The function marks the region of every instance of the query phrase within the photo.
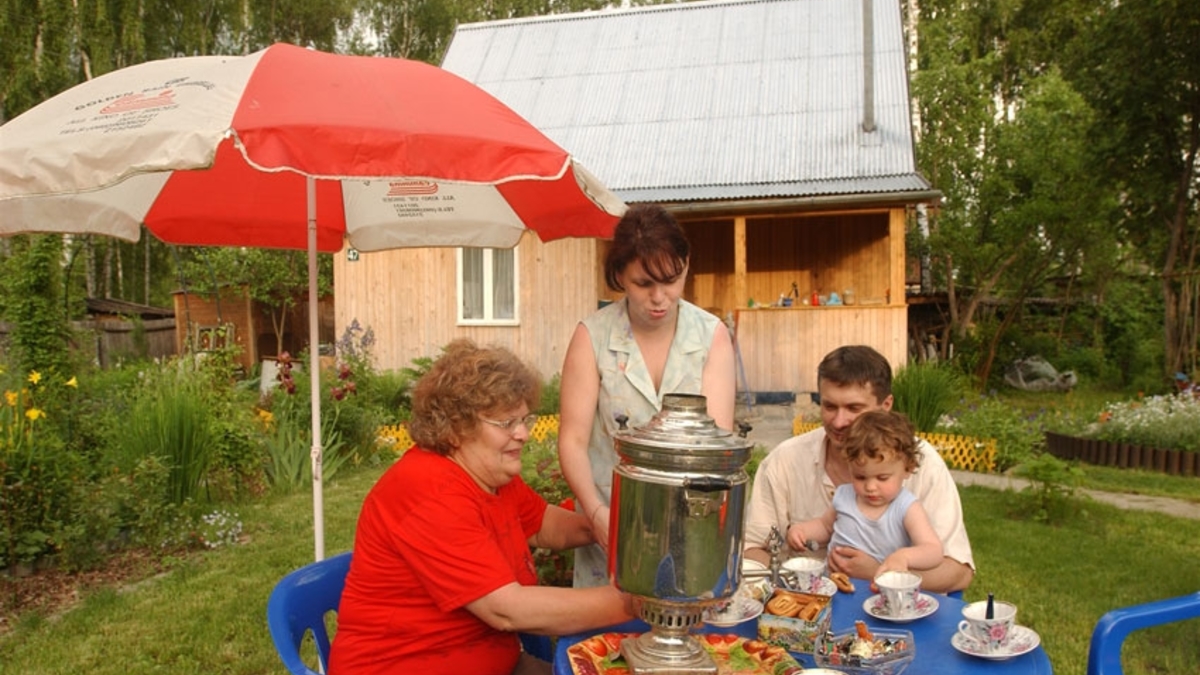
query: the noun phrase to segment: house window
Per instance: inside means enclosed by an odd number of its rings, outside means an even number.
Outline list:
[[[457,258],[458,307],[459,311],[458,320],[461,324],[517,325],[518,321],[517,290],[517,249],[459,248]]]

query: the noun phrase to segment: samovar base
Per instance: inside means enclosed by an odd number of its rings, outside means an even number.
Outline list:
[[[633,675],[717,675],[717,667],[709,653],[690,635],[667,635],[652,630],[633,639],[627,639],[621,642],[621,653]]]

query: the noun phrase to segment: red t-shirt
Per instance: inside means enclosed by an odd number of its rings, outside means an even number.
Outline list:
[[[527,539],[540,530],[547,503],[518,477],[493,495],[480,488],[461,467],[445,457],[414,446],[389,469],[367,495],[358,520],[354,552],[338,614],[338,623],[329,666],[332,675],[439,674],[508,675],[515,667],[521,649],[516,634],[494,630],[463,607],[510,582],[536,585],[536,572]]]

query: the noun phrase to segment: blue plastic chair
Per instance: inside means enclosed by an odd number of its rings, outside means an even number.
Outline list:
[[[351,552],[346,552],[307,565],[289,573],[277,583],[268,600],[267,611],[268,626],[276,649],[287,670],[294,675],[319,675],[326,672],[330,648],[330,642],[325,620],[327,614],[338,610],[345,579],[351,560]],[[307,632],[311,632],[316,646],[320,672],[310,669],[301,658],[300,647]]]
[[[268,600],[267,611],[268,626],[276,649],[285,666],[292,675],[319,675],[327,672],[330,643],[325,621],[328,613],[338,611],[342,592],[352,556],[352,552],[345,552],[290,572],[277,583]],[[542,660],[553,662],[554,648],[551,637],[521,633],[519,637],[526,652]],[[310,632],[315,642],[320,671],[313,671],[301,658],[300,647],[305,635]]]
[[[1112,610],[1101,617],[1094,630],[1090,642],[1086,675],[1124,675],[1121,660],[1121,650],[1126,637],[1133,631],[1169,623],[1200,617],[1200,592],[1191,594]]]

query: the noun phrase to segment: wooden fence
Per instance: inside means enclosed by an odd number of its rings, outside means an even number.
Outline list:
[[[178,354],[175,333],[175,318],[142,321],[139,329],[137,322],[111,319],[76,321],[71,322],[71,347],[85,354],[93,362],[105,368],[129,358],[144,358],[159,359]],[[5,350],[11,330],[11,325],[0,321],[0,351]]]
[[[937,449],[949,468],[982,473],[993,473],[996,469],[996,439],[979,439],[972,437],[950,434],[943,434],[919,432],[918,436]],[[821,424],[813,422],[805,422],[798,416],[793,423],[793,433],[797,435],[818,428]]]

